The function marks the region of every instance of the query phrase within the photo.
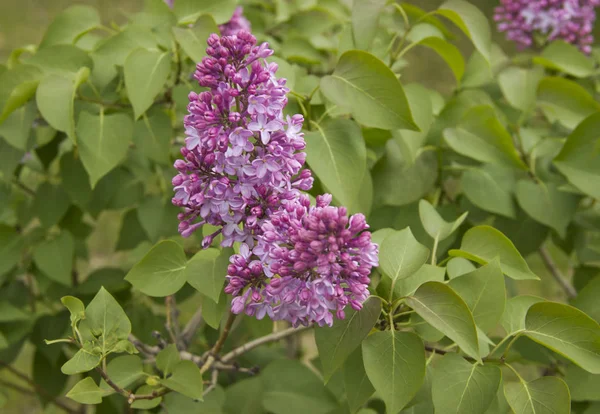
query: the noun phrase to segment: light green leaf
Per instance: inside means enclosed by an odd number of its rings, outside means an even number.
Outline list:
[[[24,245],[23,237],[17,233],[14,229],[6,225],[0,224],[0,278],[14,267],[19,261],[21,257],[21,250]]]
[[[162,90],[170,73],[171,65],[169,54],[139,48],[133,51],[129,54],[125,61],[124,67],[125,85],[127,89],[128,95],[134,110],[135,119],[138,119],[153,103],[155,98]]]
[[[161,384],[166,387],[186,396],[193,399],[203,400],[203,382],[202,375],[198,366],[194,362],[187,360],[179,362],[174,368],[171,376],[168,378],[160,380]]]
[[[37,89],[36,96],[36,100],[38,108],[43,117],[54,129],[65,132],[75,144],[76,143],[75,126],[74,100],[79,86],[87,80],[90,72],[87,67],[83,67],[77,73],[65,74],[51,74],[42,79]]]
[[[133,135],[133,124],[130,116],[120,113],[106,116],[102,110],[99,115],[94,115],[87,112],[81,112],[77,125],[78,145],[82,162],[89,175],[91,188],[95,187],[99,180],[119,164],[126,154]]]
[[[397,231],[387,237],[380,246],[380,267],[383,272],[394,281],[400,279],[404,279],[414,274],[426,261],[429,256],[429,249],[419,243],[414,237],[409,227],[403,230]]]
[[[171,164],[169,156],[171,141],[174,135],[171,120],[167,114],[162,110],[158,108],[152,108],[136,122],[133,131],[133,141],[138,149],[148,158],[161,164]]]
[[[594,72],[594,63],[593,59],[585,55],[575,46],[561,40],[557,40],[549,43],[540,56],[534,56],[533,62],[549,68],[561,71],[565,73],[580,78],[590,77]]]
[[[342,368],[344,381],[344,387],[346,392],[346,396],[351,412],[355,412],[366,403],[368,399],[372,396],[375,390],[368,377],[365,370],[362,353],[362,347],[358,347],[345,361]]]
[[[522,180],[517,183],[516,192],[517,200],[521,208],[530,216],[535,220],[556,230],[560,237],[565,238],[567,227],[571,221],[577,209],[580,197],[578,195],[567,192],[560,191],[555,184],[551,183],[537,184],[535,182],[527,180]]]
[[[73,375],[89,371],[95,368],[100,363],[102,356],[96,353],[92,353],[90,347],[84,347],[78,351],[72,358],[62,365],[61,372],[67,375]]]
[[[352,3],[352,12],[351,19],[352,35],[355,47],[362,50],[369,50],[377,33],[380,15],[388,3],[386,0],[354,0]]]
[[[181,289],[186,281],[186,270],[187,260],[182,247],[174,241],[167,240],[159,243],[152,248],[128,273],[125,279],[142,292],[150,296],[161,297],[167,296],[175,293]]]
[[[374,56],[364,51],[353,50],[345,53],[341,56],[333,74],[321,79],[321,90],[327,98],[340,107],[347,108],[358,122],[366,126],[384,129],[407,129],[418,130],[413,120],[407,100],[402,87],[395,75],[384,63]]]
[[[381,310],[381,302],[379,298],[371,297],[364,303],[363,308],[359,311],[347,310],[345,319],[340,320],[336,319],[332,327],[321,327],[315,328],[315,338],[322,366],[325,382],[327,383],[331,377],[342,365],[348,356],[358,347],[374,326],[380,316]]]
[[[600,302],[597,297],[600,297],[600,277],[594,277],[591,281],[590,280],[580,292],[579,290],[577,297],[572,300],[571,304],[586,313],[598,322],[600,321]]]
[[[372,334],[363,342],[362,348],[365,370],[370,381],[385,403],[387,412],[396,413],[406,406],[419,390],[425,378],[425,353],[421,339],[413,333],[407,332],[392,331],[379,331]]]
[[[545,301],[546,300],[538,296],[526,295],[520,295],[507,300],[505,310],[501,320],[501,324],[508,335],[512,335],[517,332],[525,329],[525,321],[526,315],[529,309],[533,304]]]
[[[33,144],[33,137],[30,133],[35,119],[37,115],[37,110],[33,102],[29,102],[28,104],[21,107],[16,110],[9,115],[4,122],[0,124],[0,134],[9,144],[18,149],[25,151],[29,150]]]
[[[579,124],[575,130],[569,135],[562,149],[554,160],[554,164],[560,172],[564,174],[573,185],[585,193],[597,199],[600,199],[600,185],[598,184],[600,179],[600,155],[598,152],[598,139],[597,132],[600,127],[600,114],[595,113]]]
[[[509,67],[501,72],[498,76],[498,83],[506,100],[514,107],[525,112],[531,111],[535,107],[535,103],[538,86],[540,81],[544,75],[544,71],[539,68],[533,69],[526,69],[515,67]]]
[[[14,111],[26,103],[34,96],[43,73],[40,69],[34,66],[25,64],[22,64],[5,71],[0,76],[0,124]]]
[[[486,265],[472,272],[453,279],[449,282],[449,286],[456,291],[465,302],[471,311],[476,324],[480,328],[486,333],[494,329],[502,317],[505,309],[506,295],[504,277],[498,261],[492,261]]]
[[[219,299],[227,273],[227,269],[229,264],[229,259],[233,253],[233,249],[227,248],[220,250],[214,248],[210,248],[205,250],[201,250],[192,257],[187,264],[185,271],[187,282],[195,288],[201,293],[217,303]]]
[[[459,218],[452,222],[446,222],[431,204],[426,200],[424,199],[419,202],[419,215],[424,228],[429,235],[435,240],[440,241],[445,239],[450,236],[453,232],[457,230],[467,217],[468,212],[463,213]]]
[[[156,357],[156,366],[163,374],[165,378],[170,375],[173,371],[174,367],[179,363],[180,359],[180,355],[176,345],[174,344],[170,344],[158,353]]]
[[[77,322],[85,318],[85,308],[83,302],[77,298],[72,296],[65,296],[61,298],[61,303],[69,310],[70,314],[70,318],[72,326],[76,326]]]
[[[40,49],[50,46],[60,44],[73,44],[83,34],[101,25],[100,17],[96,9],[92,7],[84,5],[75,5],[66,9],[55,18],[49,26],[45,33],[40,45]]]
[[[417,314],[434,327],[454,341],[466,354],[479,361],[479,346],[475,323],[473,316],[467,305],[459,295],[451,287],[439,282],[427,282],[419,287],[413,295],[407,298],[406,303],[415,310]]]
[[[477,226],[467,231],[463,237],[460,250],[450,250],[449,255],[455,257],[463,257],[481,264],[486,264],[498,257],[499,259],[501,268],[504,274],[516,280],[537,280],[539,279],[529,268],[526,262],[519,253],[510,240],[499,231],[489,226]]]
[[[361,186],[363,178],[367,174],[366,149],[360,128],[354,121],[342,119],[336,119],[320,124],[313,123],[316,129],[305,133],[307,161],[311,169],[342,206],[352,204],[361,196]]]
[[[476,206],[487,211],[511,218],[515,218],[515,208],[513,198],[511,194],[514,187],[514,177],[510,170],[490,164],[486,164],[483,168],[470,168],[462,174],[461,181],[461,186],[466,197]]]
[[[56,238],[44,242],[35,248],[33,254],[33,259],[37,267],[47,276],[54,281],[66,286],[71,286],[72,282],[73,258],[75,250],[74,240],[68,231],[62,231]]]
[[[86,52],[72,45],[62,44],[64,45],[55,45],[41,49],[25,62],[38,67],[45,73],[59,73],[70,72],[75,73],[79,71],[82,67],[86,67],[92,70],[93,64],[92,60]]]
[[[566,369],[565,377],[564,379],[569,388],[571,399],[574,401],[600,401],[600,393],[598,393],[598,389],[600,389],[600,375],[591,374],[575,365],[570,364]]]
[[[89,338],[89,334],[101,334],[97,340],[104,356],[111,352],[114,345],[121,340],[127,339],[131,331],[131,324],[127,316],[120,305],[103,286],[91,302],[87,306],[85,311],[86,319],[80,323],[80,329],[83,335]],[[84,333],[84,324],[88,331]]]
[[[449,279],[453,279],[476,270],[476,267],[468,260],[461,257],[454,257],[449,260],[446,266],[446,270],[448,274]]]
[[[237,1],[235,0],[225,0],[221,1],[209,0],[180,0],[174,3],[174,12],[178,20],[178,23],[183,26],[194,23],[201,14],[213,15],[212,16],[217,24],[223,24],[230,20],[233,14]]]
[[[600,104],[589,94],[587,90],[575,82],[561,77],[546,77],[540,83],[538,89],[538,104],[542,109],[546,117],[551,122],[558,121],[567,128],[574,129],[582,120],[600,110]]]
[[[460,81],[464,75],[465,67],[464,59],[460,51],[457,47],[441,38],[437,37],[428,37],[419,41],[418,44],[433,50],[445,61],[451,70],[458,86],[460,85]]]
[[[149,410],[158,406],[162,402],[163,398],[162,397],[158,397],[153,399],[147,400],[135,400],[131,405],[132,408],[143,410]],[[137,389],[135,395],[146,395],[151,393],[156,390],[156,387],[145,385],[143,385]]]
[[[324,387],[322,380],[315,375],[307,366],[296,360],[277,359],[272,362],[262,371],[260,376],[264,384],[263,407],[269,412],[275,414],[326,414],[338,407],[338,403],[334,396]]]
[[[395,284],[393,298],[395,299],[413,294],[419,286],[427,282],[433,281],[442,282],[444,281],[444,268],[432,265],[426,263],[410,276],[404,279],[398,279]],[[379,283],[384,283],[383,281]]]
[[[470,38],[475,47],[489,63],[491,55],[491,33],[487,18],[477,7],[464,0],[449,0],[443,4],[438,8],[437,13],[449,19]]]
[[[87,377],[80,381],[68,392],[66,396],[71,399],[79,403],[84,404],[100,404],[102,401],[103,392],[97,385],[91,377]]]
[[[442,413],[473,414],[484,413],[491,404],[496,396],[501,379],[501,371],[497,366],[473,364],[456,354],[450,353],[445,355],[435,367],[433,374],[432,390],[433,400],[436,412]]]
[[[597,322],[576,308],[563,304],[548,302],[540,302],[532,305],[528,310],[525,323],[526,328],[525,335],[544,346],[564,356],[590,373],[600,374],[600,327]]]
[[[108,363],[106,370],[110,379],[121,388],[127,388],[136,381],[145,376],[141,359],[137,356],[133,355],[127,355],[115,358]],[[113,388],[103,381],[101,381],[100,388],[104,391],[104,395],[114,394]]]
[[[518,382],[513,382],[505,383],[504,389],[507,400],[510,406],[515,414],[567,414],[571,413],[570,406],[569,388],[561,378],[546,376],[531,382],[527,382],[522,379]]]
[[[445,140],[452,149],[460,154],[482,162],[491,163],[496,163],[519,169],[527,170],[527,166],[521,160],[510,135],[497,118],[494,109],[488,105],[474,107],[469,110],[459,124],[459,127],[446,129],[443,134]]]
[[[208,325],[218,331],[224,316],[227,309],[230,304],[230,296],[228,295],[222,290],[219,298],[219,302],[217,303],[207,298],[203,298],[202,304],[203,318]]]
[[[200,16],[193,26],[184,28],[180,27],[174,27],[172,30],[176,40],[181,46],[184,52],[195,62],[201,62],[203,57],[206,56],[207,38],[213,33],[219,33],[219,29],[212,16],[207,14]]]

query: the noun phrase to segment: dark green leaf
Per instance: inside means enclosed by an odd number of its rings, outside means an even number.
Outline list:
[[[583,311],[597,321],[600,321],[600,302],[598,298],[600,294],[600,277],[597,276],[588,283],[578,294],[576,298],[572,301],[572,305]]]
[[[117,385],[122,388],[127,388],[145,375],[143,369],[142,361],[138,356],[132,355],[127,355],[125,356],[121,356],[111,360],[106,369],[109,378]],[[105,395],[114,393],[113,388],[103,381],[100,383],[100,387],[105,393]]]
[[[69,207],[69,200],[63,186],[56,186],[44,181],[37,189],[33,205],[34,212],[40,220],[44,227],[49,228],[58,223],[66,213]]]
[[[171,120],[167,114],[160,109],[156,108],[149,111],[140,118],[135,124],[133,131],[133,141],[137,148],[147,157],[156,162],[163,164],[170,164],[170,159],[169,155],[170,151],[171,140],[173,136],[173,129],[171,125]]]
[[[16,232],[13,228],[4,225],[0,225],[0,281],[2,276],[8,272],[20,261],[21,251],[24,245],[23,237]]]
[[[63,230],[56,238],[47,241],[37,246],[33,253],[33,258],[36,265],[42,272],[51,279],[63,285],[70,286],[72,283],[72,274],[74,257],[74,241],[69,232]]]
[[[173,371],[174,367],[179,363],[180,359],[180,355],[176,345],[175,344],[171,344],[159,352],[156,357],[156,366],[163,374],[165,378],[170,375]]]
[[[250,378],[235,383],[226,389],[225,394],[225,403],[223,409],[226,414],[264,414],[265,412],[262,406],[263,384],[260,378]]]
[[[66,396],[71,399],[82,404],[100,404],[102,401],[103,392],[97,385],[91,377],[87,377],[80,381],[68,392]]]
[[[34,102],[29,102],[28,104],[21,107],[16,110],[9,115],[4,122],[0,124],[0,135],[12,146],[20,150],[27,151],[33,146],[33,135],[30,134],[34,121],[37,115],[37,111]]]
[[[574,401],[600,401],[600,395],[597,390],[600,389],[600,375],[591,374],[575,365],[569,365],[566,370],[565,378],[564,379],[569,388],[571,399]]]
[[[569,390],[564,381],[556,377],[543,377],[531,382],[526,382],[522,379],[518,382],[505,383],[505,394],[508,402],[514,413],[519,414],[570,414],[570,401]]]
[[[38,68],[31,65],[21,64],[0,74],[0,123],[4,121],[12,112],[23,105],[33,97],[36,92],[39,82],[42,77],[42,71]]]
[[[528,295],[520,295],[507,300],[505,310],[502,318],[501,323],[507,334],[507,335],[511,335],[517,332],[525,329],[525,320],[527,312],[532,305],[544,301],[544,299],[540,297]]]
[[[69,152],[64,154],[63,154],[60,160],[60,170],[63,186],[72,202],[81,207],[85,207],[91,198],[92,190],[90,186],[90,182],[89,177],[80,159],[75,157],[75,152]]]
[[[360,346],[348,357],[344,363],[342,368],[347,401],[350,408],[351,412],[355,412],[366,403],[368,399],[372,396],[375,391],[366,373],[363,360],[362,349]]]

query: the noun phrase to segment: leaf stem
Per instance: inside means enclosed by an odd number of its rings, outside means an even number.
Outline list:
[[[437,260],[437,250],[439,242],[439,235],[438,233],[434,239],[432,251],[431,264],[431,265],[436,266]]]

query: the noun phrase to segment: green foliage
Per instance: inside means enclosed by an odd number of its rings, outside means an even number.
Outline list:
[[[220,247],[218,236],[208,249],[201,249],[202,237],[215,232],[208,224],[187,240],[177,234],[177,207],[171,205],[173,165],[185,135],[182,118],[187,114],[188,92],[202,92],[190,75],[205,54],[207,37],[230,19],[238,1],[176,0],[172,10],[161,0],[146,0],[142,10],[123,19],[123,24],[101,21],[98,11],[78,4],[63,10],[47,28],[40,44],[16,49],[0,69],[0,362],[30,380],[14,384],[38,395],[40,402],[80,412],[81,405],[94,404],[97,414],[130,412],[239,414],[557,413],[590,413],[598,411],[600,376],[600,210],[598,52],[587,56],[564,42],[544,42],[538,50],[509,56],[491,40],[490,20],[468,0],[450,0],[430,12],[403,2],[316,0],[240,1],[259,41],[268,41],[276,53],[265,60],[276,63],[290,91],[286,114],[303,114],[307,161],[315,179],[314,195],[329,191],[335,204],[365,215],[379,248],[379,265],[371,272],[370,297],[358,312],[347,305],[344,318],[329,326],[293,330],[269,319],[230,315],[231,297],[223,291],[230,257],[239,247]],[[405,68],[424,47],[428,61],[453,77],[449,85],[406,83]],[[468,57],[459,38],[465,35],[476,50]],[[1,389],[0,405],[18,399]],[[17,377],[2,370],[0,383],[11,383]]]

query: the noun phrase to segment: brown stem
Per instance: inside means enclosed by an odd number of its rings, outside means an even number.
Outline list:
[[[237,315],[231,312],[230,311],[229,316],[221,333],[217,341],[213,347],[210,351],[207,360],[201,368],[200,370],[202,374],[208,370],[212,365],[215,361],[216,357],[222,348],[229,334],[230,330]]]
[[[539,247],[539,253],[546,267],[549,271],[555,280],[556,280],[567,296],[569,298],[574,298],[578,295],[575,289],[564,277],[553,260],[550,254],[545,247]]]
[[[36,393],[42,396],[54,405],[71,414],[77,414],[79,411],[70,407],[64,402],[51,394],[25,374],[19,371],[7,363],[0,360],[0,365],[31,386],[34,390],[30,390],[8,382],[2,381],[3,384],[16,390],[23,393],[30,394]]]
[[[166,314],[167,319],[166,324],[166,328],[170,336],[172,343],[178,345],[179,339],[178,341],[180,330],[179,332],[178,312],[174,295],[170,295],[165,298]]]
[[[36,192],[17,179],[15,179],[14,178],[13,183],[27,194],[30,196],[34,197],[36,194]]]
[[[148,394],[136,395],[131,391],[125,389],[119,386],[111,380],[107,373],[102,369],[100,367],[96,367],[96,370],[104,380],[113,390],[127,398],[130,405],[137,400],[149,400],[157,398],[164,395],[171,391],[165,388],[156,390]]]

